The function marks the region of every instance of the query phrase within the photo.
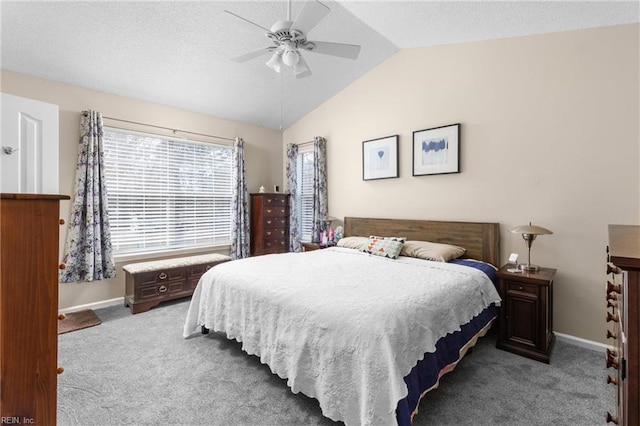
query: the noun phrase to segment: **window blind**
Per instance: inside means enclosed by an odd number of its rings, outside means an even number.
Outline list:
[[[112,243],[114,254],[123,254],[193,248],[230,242],[232,189],[232,147],[134,133],[113,129],[104,129],[105,182],[107,186]]]
[[[312,241],[313,221],[313,190],[314,168],[314,156],[312,151],[298,152],[298,168],[297,166],[298,175],[297,179],[298,185],[298,195],[297,199],[299,204],[299,216],[298,221],[300,229],[301,241],[306,242]]]

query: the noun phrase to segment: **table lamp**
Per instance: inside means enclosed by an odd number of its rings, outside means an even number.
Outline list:
[[[545,228],[538,226],[532,225],[530,221],[528,225],[523,225],[517,226],[509,230],[509,232],[521,234],[526,244],[528,250],[528,254],[527,263],[520,265],[520,269],[524,271],[530,271],[534,272],[539,270],[539,266],[531,264],[530,259],[531,246],[537,235],[546,235],[553,234],[553,232]]]

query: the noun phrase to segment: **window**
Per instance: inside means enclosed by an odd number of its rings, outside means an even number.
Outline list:
[[[230,243],[232,188],[232,147],[143,134],[109,128],[104,133],[105,179],[107,187],[113,251],[117,255],[147,252],[160,252]]]
[[[311,146],[308,150],[302,151],[302,147],[298,154],[297,175],[297,191],[298,215],[299,213],[298,221],[300,232],[302,242],[312,242],[313,220],[313,188],[314,166],[314,154]]]

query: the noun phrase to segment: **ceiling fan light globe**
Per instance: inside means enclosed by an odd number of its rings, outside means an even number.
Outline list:
[[[282,60],[280,55],[276,52],[272,56],[266,63],[267,66],[276,72],[279,73],[281,72]]]
[[[299,61],[299,56],[298,52],[294,49],[286,49],[283,54],[282,57],[283,62],[288,66],[292,67],[296,65]]]

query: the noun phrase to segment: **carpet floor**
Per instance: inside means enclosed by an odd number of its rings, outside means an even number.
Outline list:
[[[227,339],[219,332],[182,339],[182,328],[189,301],[189,299],[164,304],[145,313],[131,315],[128,309],[118,306],[95,310],[103,324],[59,336],[59,364],[66,369],[58,378],[58,425],[253,425],[339,425],[323,416],[317,401],[300,394],[293,394],[284,381],[275,375],[255,357],[243,352],[239,343]],[[604,354],[556,341],[549,365],[496,349],[494,335],[479,340],[472,354],[466,356],[454,371],[444,376],[439,387],[423,399],[413,425],[604,425],[604,412],[615,407],[615,392],[613,386],[605,384]]]

